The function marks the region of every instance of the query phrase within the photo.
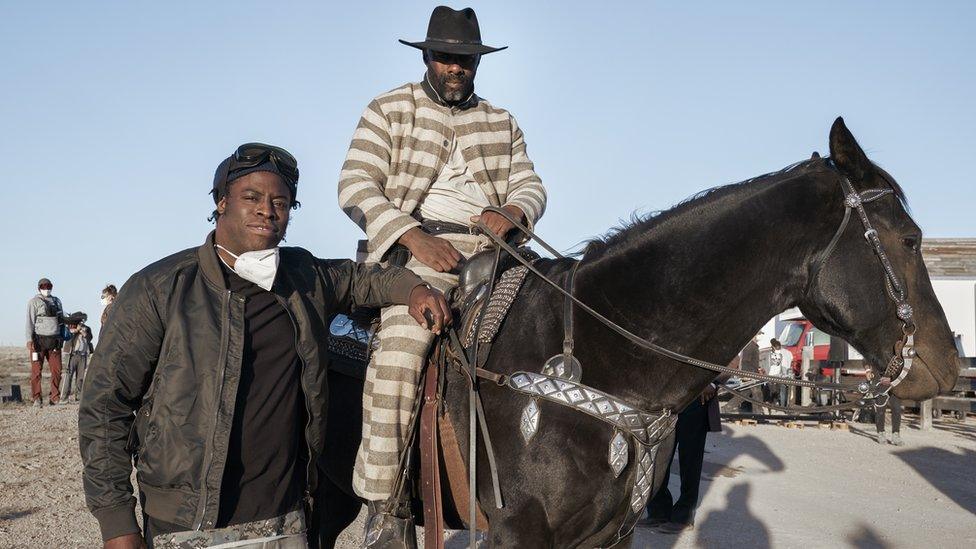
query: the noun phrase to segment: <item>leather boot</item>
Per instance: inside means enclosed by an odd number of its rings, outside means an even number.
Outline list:
[[[368,512],[365,529],[365,537],[362,548],[367,549],[417,549],[417,544],[415,526],[412,517],[406,517],[398,516],[388,509],[390,502],[382,501],[367,501]]]

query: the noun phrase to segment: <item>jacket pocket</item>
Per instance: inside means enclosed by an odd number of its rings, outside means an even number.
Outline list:
[[[152,405],[152,400],[144,402],[137,412],[134,420],[131,426],[125,448],[131,455],[136,455],[140,452],[147,437],[147,433]]]

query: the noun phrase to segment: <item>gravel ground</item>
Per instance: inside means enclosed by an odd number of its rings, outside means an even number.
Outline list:
[[[695,529],[676,536],[639,528],[634,546],[676,548],[705,547],[854,547],[859,548],[976,547],[976,423],[971,416],[968,424],[944,420],[928,433],[916,430],[910,415],[902,432],[906,446],[878,445],[873,438],[873,426],[855,425],[849,432],[820,430],[809,424],[802,431],[771,425],[745,426],[727,425],[723,434],[709,434],[700,508]],[[0,548],[15,547],[47,548],[98,547],[98,526],[84,507],[76,427],[77,404],[34,409],[20,404],[0,405]],[[0,384],[21,383],[27,397],[27,365],[21,349],[0,348]],[[339,547],[351,549],[358,547],[363,517],[342,536]],[[467,535],[460,534],[448,546],[463,547]],[[671,475],[672,490],[677,490],[677,475]]]

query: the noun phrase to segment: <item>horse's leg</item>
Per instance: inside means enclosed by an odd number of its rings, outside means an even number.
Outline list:
[[[328,549],[333,549],[340,533],[354,522],[361,510],[362,502],[356,497],[349,495],[338,486],[326,475],[321,474],[319,484],[309,524],[309,540],[311,548]]]

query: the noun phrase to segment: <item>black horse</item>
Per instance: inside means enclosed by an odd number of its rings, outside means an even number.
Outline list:
[[[951,389],[959,372],[956,351],[945,317],[934,293],[920,253],[921,231],[908,215],[903,191],[888,174],[870,162],[840,118],[830,131],[830,160],[815,157],[784,170],[739,183],[711,189],[663,213],[637,221],[589,244],[580,258],[574,294],[596,310],[640,336],[681,353],[724,365],[769,318],[795,305],[820,329],[848,340],[877,370],[885,369],[903,332],[892,301],[887,297],[882,269],[857,220],[847,225],[828,260],[811,283],[818,261],[840,225],[845,212],[842,178],[846,177],[857,191],[891,188],[894,192],[865,206],[915,312],[917,360],[908,377],[892,391],[901,398],[922,400]],[[539,432],[526,444],[519,432],[520,414],[530,397],[484,382],[481,391],[498,462],[504,509],[495,509],[487,467],[478,467],[479,501],[489,520],[488,542],[494,547],[600,547],[612,540],[628,509],[630,474],[614,476],[607,464],[609,442],[614,433],[607,424],[570,408],[542,401]],[[683,408],[715,377],[715,373],[669,360],[645,351],[578,310],[575,319],[576,354],[583,366],[583,383],[623,399],[640,409]],[[499,332],[486,368],[495,372],[539,371],[546,360],[563,350],[562,296],[530,274]],[[320,498],[324,546],[357,516],[361,502],[351,494],[351,471],[360,428],[358,417],[361,382],[334,374],[329,426],[331,449]],[[466,449],[467,385],[462,375],[448,368],[446,408]],[[564,282],[570,260],[544,263],[546,275]],[[670,454],[670,439],[658,448],[658,464]],[[656,467],[654,490],[663,482],[664,465]],[[630,546],[626,537],[616,547]]]

